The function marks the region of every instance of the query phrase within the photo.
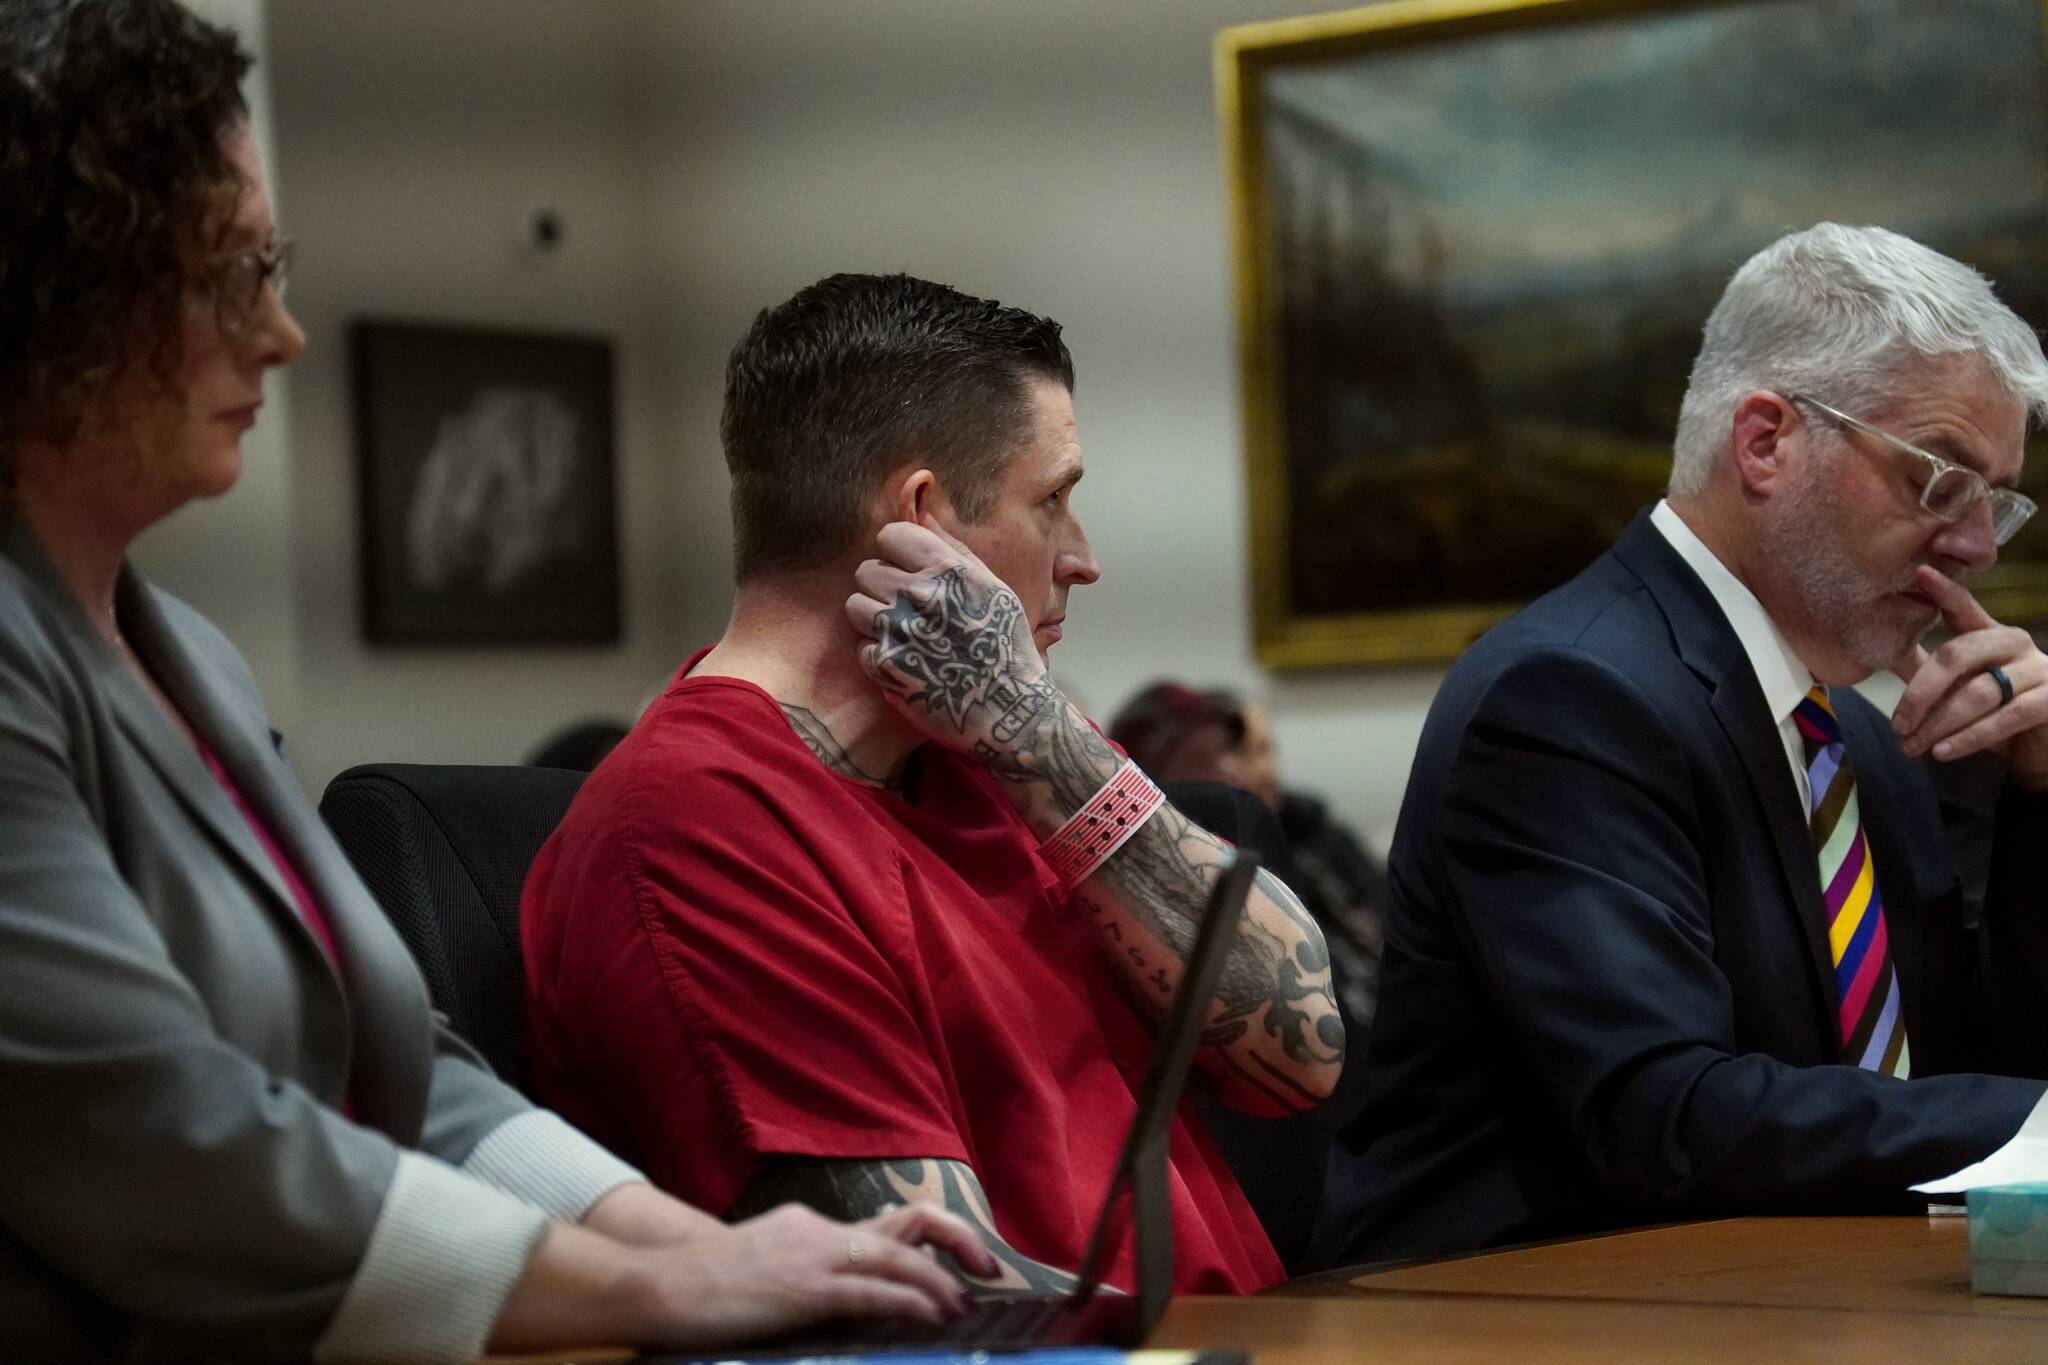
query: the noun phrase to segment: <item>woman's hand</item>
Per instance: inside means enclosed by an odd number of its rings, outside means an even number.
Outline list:
[[[964,1288],[929,1252],[948,1252],[971,1274],[993,1276],[999,1270],[993,1257],[969,1224],[937,1207],[912,1203],[860,1223],[843,1224],[791,1203],[740,1224],[710,1227],[679,1242],[632,1246],[586,1227],[551,1223],[500,1313],[489,1343],[495,1353],[520,1353],[602,1345],[717,1347],[785,1333],[833,1318],[898,1316],[934,1323],[950,1320],[967,1306]]]
[[[726,1237],[689,1247],[702,1261],[672,1284],[678,1321],[688,1320],[687,1335],[667,1344],[724,1344],[777,1334],[830,1318],[899,1316],[936,1324],[953,1319],[967,1309],[966,1289],[923,1248],[947,1251],[977,1274],[995,1274],[998,1268],[982,1241],[962,1219],[933,1206],[913,1203],[860,1223],[842,1224],[794,1203],[729,1228]]]

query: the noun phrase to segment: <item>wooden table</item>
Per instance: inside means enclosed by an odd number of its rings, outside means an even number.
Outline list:
[[[1739,1219],[1652,1228],[1443,1260],[1281,1290],[1253,1301],[1178,1301],[1159,1334],[1160,1345],[1241,1344],[1276,1365],[1355,1359],[1366,1353],[1385,1360],[1812,1360],[1817,1361],[2048,1360],[2048,1300],[1973,1295],[1970,1291],[1966,1221],[1957,1217]],[[1308,1290],[1331,1297],[1295,1298]]]
[[[2048,1360],[2048,1300],[1975,1296],[1969,1290],[1967,1230],[1963,1218],[1741,1219],[1643,1229],[1292,1285],[1251,1299],[1177,1298],[1150,1345],[1163,1348],[1236,1347],[1252,1351],[1262,1365],[1326,1365],[1354,1361],[1642,1361],[1987,1362]],[[622,1361],[623,1355],[585,1352],[546,1360]]]

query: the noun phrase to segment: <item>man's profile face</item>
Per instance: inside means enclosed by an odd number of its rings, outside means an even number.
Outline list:
[[[1979,505],[1955,523],[1944,523],[1920,506],[1919,496],[1929,473],[1923,463],[1862,432],[1845,430],[1804,408],[1804,456],[1793,485],[1766,507],[1762,539],[1816,635],[1861,676],[1888,667],[1933,624],[1939,612],[1914,583],[1916,566],[1927,564],[1954,579],[1996,560],[1988,506]],[[2025,411],[1980,358],[1944,357],[1911,371],[1878,411],[1852,414],[1954,463],[1973,468],[1996,487],[2017,478],[2023,453]]]
[[[1097,580],[1100,571],[1081,525],[1070,504],[1075,485],[1082,476],[1082,458],[1070,394],[1058,380],[1035,378],[1030,383],[1030,432],[1005,472],[993,513],[980,523],[950,527],[1020,599],[1042,659],[1061,636],[1069,588]]]

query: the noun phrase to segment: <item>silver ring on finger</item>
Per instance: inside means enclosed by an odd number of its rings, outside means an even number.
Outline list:
[[[1998,687],[2000,694],[1999,707],[2009,704],[2013,700],[2015,692],[2012,682],[2006,672],[2001,666],[1994,665],[1986,670],[1986,674]]]
[[[862,1264],[865,1254],[865,1249],[858,1239],[853,1237],[848,1237],[846,1241],[846,1261],[849,1269],[858,1269]]]

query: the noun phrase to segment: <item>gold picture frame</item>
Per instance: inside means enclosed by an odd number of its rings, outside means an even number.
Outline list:
[[[1521,604],[1586,565],[1663,486],[1678,401],[1706,313],[1736,264],[1780,234],[1825,218],[1891,225],[1985,271],[2023,318],[2048,322],[2048,153],[2043,153],[2043,0],[1391,0],[1356,10],[1226,28],[1215,42],[1215,70],[1233,232],[1255,649],[1261,665],[1283,667],[1446,661]],[[1990,611],[2008,621],[2048,616],[2048,530],[2034,529],[1971,584]],[[2048,505],[2048,459],[2034,458],[2022,485]]]

